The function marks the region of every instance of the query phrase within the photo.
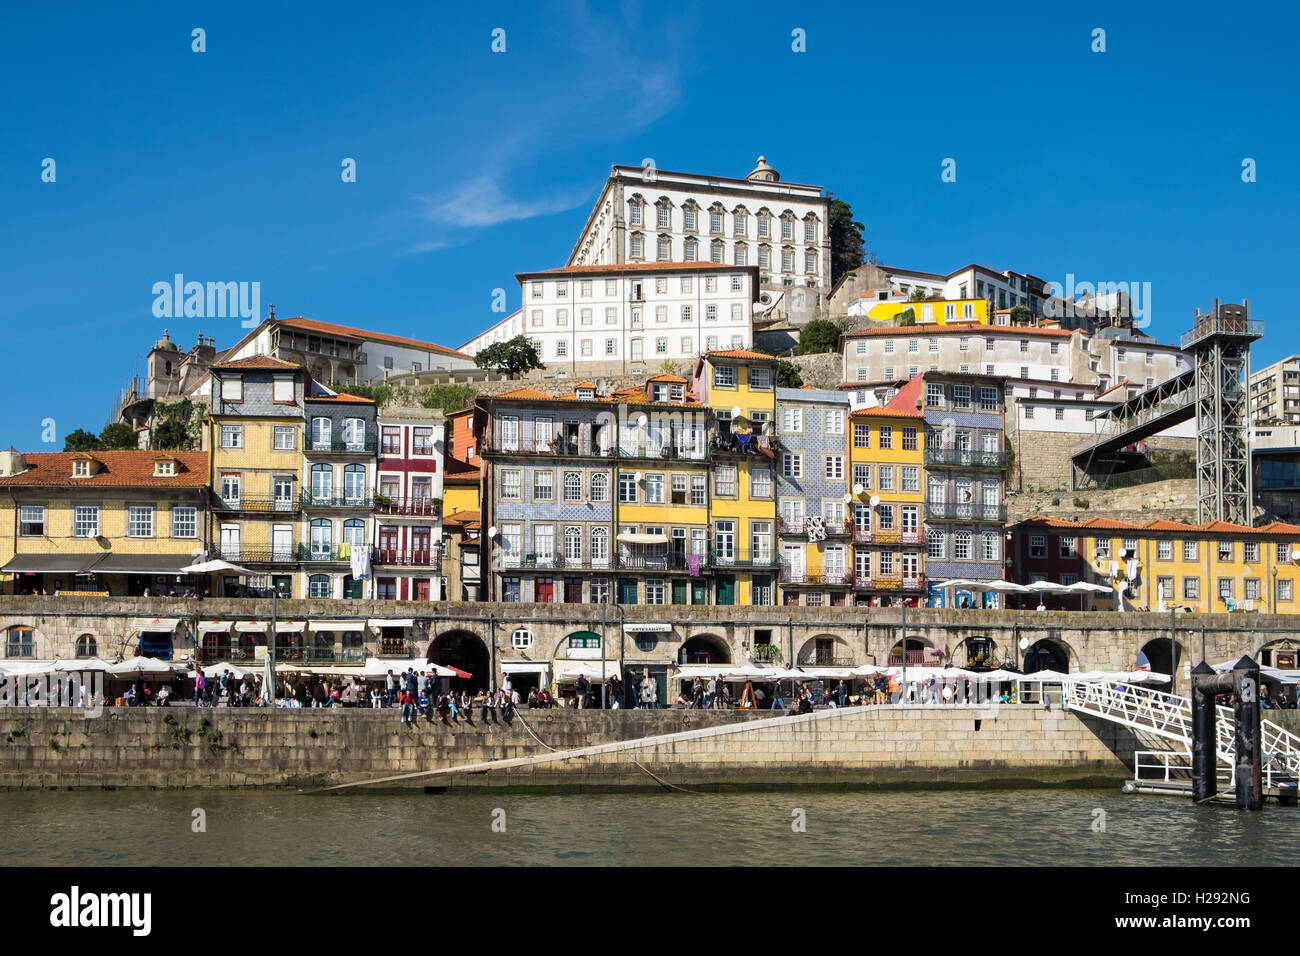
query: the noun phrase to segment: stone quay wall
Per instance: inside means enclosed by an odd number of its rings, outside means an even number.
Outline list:
[[[486,653],[495,646],[495,661],[532,661],[555,665],[569,659],[568,637],[578,630],[603,634],[608,660],[622,660],[626,668],[663,667],[677,662],[687,640],[706,645],[714,663],[749,664],[759,643],[777,647],[777,664],[884,665],[903,634],[901,608],[707,606],[615,606],[557,604],[296,600],[277,604],[281,620],[356,620],[366,639],[365,656],[379,656],[378,634],[359,623],[370,618],[412,618],[403,654],[437,660],[445,639],[478,641]],[[908,609],[906,620],[909,646],[941,651],[933,658],[963,664],[965,643],[974,637],[991,639],[998,657],[1011,663],[1023,660],[1020,641],[1051,647],[1063,666],[1083,670],[1131,670],[1139,651],[1146,650],[1154,668],[1168,667],[1171,620],[1168,614],[1060,611],[992,611],[968,609]],[[62,596],[0,596],[0,630],[19,624],[34,628],[34,659],[73,658],[78,635],[94,634],[103,658],[132,654],[132,618],[181,618],[174,640],[175,659],[193,657],[198,620],[269,619],[269,601],[250,599],[109,598]],[[1297,623],[1293,615],[1225,614],[1179,616],[1174,633],[1180,662],[1200,661],[1202,639],[1211,662],[1258,654],[1265,644],[1296,637]],[[526,627],[536,639],[528,649],[512,648],[512,631]],[[654,623],[669,628],[657,634],[623,631],[622,624]],[[1187,690],[1179,668],[1178,691]]]
[[[546,788],[659,788],[666,784],[704,788],[881,785],[941,786],[999,781],[1051,785],[1079,779],[1114,782],[1130,777],[1134,749],[1164,749],[1137,741],[1130,731],[1086,716],[1024,705],[992,707],[945,705],[920,708],[875,707],[817,711],[803,716],[766,712],[638,711],[525,711],[511,724],[445,725],[420,721],[413,730],[400,726],[396,710],[110,709],[90,720],[65,707],[0,710],[0,788],[153,788],[322,787],[419,773],[416,778],[371,784],[381,789]]]

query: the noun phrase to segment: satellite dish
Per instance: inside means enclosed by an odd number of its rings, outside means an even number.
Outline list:
[[[1293,550],[1290,556],[1292,561],[1300,561],[1300,550]]]
[[[648,418],[645,414],[641,414],[637,419],[637,426],[640,428],[645,428],[648,422]]]
[[[1029,648],[1030,644],[1027,638],[1021,637],[1019,641],[1019,646],[1020,650],[1024,651]]]
[[[742,409],[738,406],[734,406],[731,411],[733,419],[742,417]]]
[[[607,384],[605,378],[597,378],[594,382],[596,394],[602,396],[606,393]]]
[[[643,479],[643,472],[637,471],[634,475],[634,482],[640,483]]]
[[[1125,548],[1121,548],[1118,553],[1119,558],[1128,558],[1128,550]]]
[[[846,493],[843,498],[844,503],[849,504],[852,500],[852,495]]]
[[[853,487],[853,494],[860,496],[865,491],[864,486],[860,483],[856,483]]]
[[[879,505],[880,501],[880,495],[873,494],[869,500],[869,506],[874,508]]]
[[[487,532],[489,538],[495,538],[498,532],[498,528],[494,525],[490,526]]]

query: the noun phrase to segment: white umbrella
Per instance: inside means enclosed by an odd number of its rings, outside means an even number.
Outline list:
[[[1030,674],[1021,675],[1020,679],[1025,681],[1038,682],[1051,682],[1053,683],[1069,679],[1069,675],[1056,671],[1048,669],[1044,669]]]
[[[952,579],[952,580],[941,582],[935,582],[933,586],[941,589],[956,588],[968,588],[977,587],[983,582],[965,579]]]
[[[120,677],[132,677],[137,675],[170,676],[187,672],[187,667],[154,658],[142,657],[137,657],[109,665],[105,669],[106,673]]]
[[[232,675],[237,678],[241,678],[249,674],[253,673],[253,671],[242,668],[237,665],[228,663],[216,663],[203,668],[203,672],[206,677],[213,678],[220,677],[225,671],[229,670]]]
[[[1039,593],[1049,593],[1054,594],[1069,593],[1071,587],[1054,582],[1048,581],[1037,581],[1026,585],[1024,590],[1028,592]]]
[[[97,658],[88,658],[86,659],[60,660],[55,662],[52,669],[57,672],[74,672],[107,671],[110,663]]]
[[[181,568],[180,573],[198,574],[224,572],[240,575],[250,575],[254,572],[227,561],[219,559],[216,559],[197,563]]]
[[[998,580],[992,580],[979,585],[974,589],[1000,593],[1029,593],[1033,591],[1033,587],[1021,585],[1013,582]]]
[[[1109,587],[1085,581],[1080,581],[1066,587],[1066,591],[1077,593],[1112,593],[1113,589]]]
[[[870,664],[865,664],[853,669],[852,673],[856,676],[865,677],[881,675],[886,673],[886,669]]]

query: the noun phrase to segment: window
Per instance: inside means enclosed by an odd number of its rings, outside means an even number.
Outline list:
[[[171,513],[171,537],[176,538],[197,538],[197,508],[193,506],[174,506]]]
[[[942,384],[930,382],[926,384],[926,397],[925,401],[927,407],[942,407],[944,400],[944,390]]]
[[[1218,597],[1222,600],[1234,599],[1234,584],[1233,579],[1225,577],[1220,577],[1217,582],[1218,586]]]
[[[31,627],[21,626],[12,626],[6,632],[6,656],[10,658],[30,658],[34,656],[34,631]]]
[[[919,468],[915,466],[901,466],[901,490],[915,492],[919,491]]]
[[[764,467],[752,467],[750,473],[751,481],[750,498],[772,498],[772,473],[770,468]]]
[[[716,466],[714,474],[715,479],[714,488],[714,494],[718,496],[737,497],[737,468],[733,465],[727,466]]]
[[[1046,558],[1046,535],[1030,535],[1029,540],[1029,558],[1042,559]]]
[[[955,385],[953,388],[953,405],[955,409],[962,410],[968,410],[972,408],[971,393],[971,388],[967,385]]]
[[[45,507],[41,505],[21,505],[20,510],[20,536],[45,536]]]
[[[666,603],[666,589],[664,579],[660,578],[646,578],[645,595],[645,603],[661,605]]]
[[[954,545],[953,554],[954,560],[970,560],[972,555],[972,533],[964,530],[959,530],[954,533],[953,537]]]
[[[996,531],[984,531],[981,536],[982,542],[981,555],[981,559],[987,562],[1000,561],[1000,533]]]
[[[752,389],[767,389],[771,387],[772,377],[772,369],[765,367],[752,367],[749,371],[749,387]]]
[[[98,647],[97,642],[94,636],[90,634],[84,634],[77,638],[75,649],[75,657],[83,659],[96,657],[98,652]]]
[[[1164,561],[1172,561],[1173,543],[1169,540],[1159,540],[1157,543],[1157,560]]]
[[[580,472],[565,472],[563,480],[563,489],[564,501],[569,502],[577,502],[582,501],[582,481]]]
[[[332,429],[332,423],[330,419],[325,417],[317,417],[312,419],[311,430],[311,440],[314,448],[324,448],[328,449],[331,445]]]
[[[695,475],[691,477],[691,495],[690,502],[692,506],[701,506],[706,503],[707,491],[707,481],[705,476],[701,475]]]
[[[644,481],[645,493],[644,504],[665,504],[665,474],[647,474]]]
[[[824,467],[824,477],[828,480],[838,480],[843,479],[844,475],[843,464],[843,457],[838,455],[825,456]]]
[[[853,464],[852,469],[853,483],[856,485],[861,484],[864,490],[871,488],[870,473],[870,466],[866,464]]]
[[[221,381],[221,397],[223,401],[234,402],[242,402],[242,376],[233,376],[228,378],[223,377]]]
[[[618,479],[619,491],[619,503],[637,503],[636,474],[620,474]]]
[[[1183,580],[1183,595],[1184,599],[1195,600],[1199,600],[1200,596],[1200,581],[1199,577],[1185,577]]]
[[[894,480],[894,466],[879,465],[877,470],[878,484],[879,491],[892,491],[895,489]]]
[[[1194,541],[1183,541],[1183,560],[1189,562],[1198,560],[1199,551],[1198,542]]]
[[[501,473],[501,495],[503,499],[517,500],[521,499],[521,472],[517,469],[503,469]]]
[[[788,453],[782,453],[782,473],[783,477],[792,478],[802,478],[802,456],[798,454]]]
[[[533,501],[553,501],[553,488],[554,476],[553,472],[546,470],[535,470],[533,474]]]
[[[736,387],[736,368],[732,366],[715,366],[714,371],[714,386],[732,388]]]
[[[825,413],[825,423],[824,432],[828,435],[844,435],[844,413],[842,409],[828,409]]]
[[[150,506],[128,506],[128,537],[152,538],[154,533],[154,508]]]
[[[221,425],[221,447],[225,449],[238,449],[243,447],[242,434],[242,426],[236,425]]]
[[[605,339],[605,351],[606,355],[613,355],[617,354],[617,340],[612,338]]]
[[[717,304],[706,304],[706,322],[712,322],[717,320]]]
[[[1259,544],[1256,542],[1245,542],[1243,545],[1243,559],[1245,564],[1254,564],[1259,562]]]
[[[90,538],[99,536],[99,506],[87,505],[79,505],[74,507],[73,536]]]
[[[1077,556],[1077,538],[1074,536],[1063,536],[1059,537],[1059,556],[1062,558],[1071,558]]]
[[[889,450],[893,448],[892,438],[893,432],[893,426],[889,425],[880,425],[878,429],[879,449]]]
[[[854,423],[853,430],[853,447],[858,448],[870,448],[870,425],[861,423]]]
[[[782,431],[785,433],[799,433],[803,431],[803,409],[797,407],[785,406],[782,410]]]
[[[1234,543],[1230,541],[1219,541],[1217,547],[1217,553],[1218,561],[1222,563],[1229,563],[1233,561],[1235,552]]]
[[[1293,599],[1292,580],[1285,578],[1277,578],[1277,589],[1276,600],[1280,602],[1284,601],[1289,602]]]

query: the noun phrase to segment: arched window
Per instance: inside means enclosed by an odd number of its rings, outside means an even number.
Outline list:
[[[567,562],[580,562],[582,558],[582,528],[575,526],[565,527],[564,538],[564,556]]]
[[[582,499],[582,487],[581,474],[578,472],[566,472],[563,479],[564,483],[563,494],[565,502],[580,502]]]
[[[84,634],[77,638],[75,654],[77,658],[92,658],[97,656],[97,642],[94,636],[90,634]]]
[[[350,504],[363,503],[366,496],[366,466],[359,464],[348,464],[344,470],[344,487],[345,501]]]
[[[365,543],[366,534],[364,520],[354,518],[345,520],[343,524],[342,540],[354,548],[362,547]]]
[[[350,632],[343,632],[342,639],[342,658],[346,661],[359,661],[365,659],[365,653],[363,636],[361,632]]]
[[[608,476],[603,473],[595,473],[590,477],[591,499],[594,502],[604,502],[608,500]]]
[[[693,238],[687,238],[684,244],[684,261],[698,261],[698,241]]]
[[[599,563],[607,563],[609,555],[608,544],[608,529],[604,527],[594,527],[591,532],[591,558],[593,565]]]
[[[30,658],[34,656],[34,632],[31,627],[23,626],[11,626],[6,633],[6,656],[10,658]]]
[[[312,466],[311,473],[311,492],[313,501],[317,503],[326,503],[332,498],[332,483],[333,467],[328,464],[317,464]]]
[[[331,595],[331,587],[330,576],[325,574],[316,574],[309,577],[309,585],[308,592],[310,598],[329,598]]]

